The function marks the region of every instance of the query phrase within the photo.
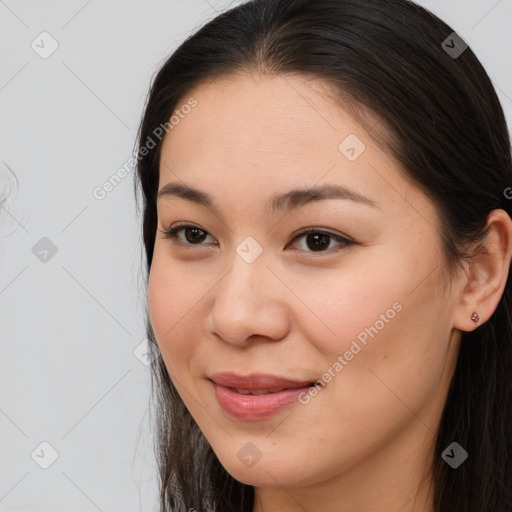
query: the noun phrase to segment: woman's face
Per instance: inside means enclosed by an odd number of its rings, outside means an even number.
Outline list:
[[[443,407],[458,348],[458,332],[452,328],[458,287],[447,288],[440,237],[433,204],[400,174],[396,163],[381,151],[354,119],[322,93],[321,83],[298,77],[260,78],[243,73],[232,78],[222,77],[191,92],[197,103],[165,137],[161,153],[159,191],[170,183],[199,190],[211,198],[211,205],[200,204],[195,195],[161,194],[158,200],[158,224],[148,292],[150,318],[165,365],[178,392],[226,470],[241,482],[267,488],[318,486],[338,481],[355,483],[376,473],[381,480],[402,473],[409,482],[422,470]],[[248,396],[220,388],[221,396],[229,394],[227,408],[221,405],[211,379],[218,372],[231,372],[243,377],[263,373],[307,383],[322,382],[321,387],[305,389],[291,404],[273,410],[257,405],[272,399]],[[313,199],[305,193],[279,202],[280,208],[270,209],[272,198],[296,189],[320,189],[340,186],[354,192]],[[167,239],[162,232],[179,224],[192,225]],[[301,234],[307,228],[314,228],[312,234]]]

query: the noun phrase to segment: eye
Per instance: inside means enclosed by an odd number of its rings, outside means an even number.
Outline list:
[[[317,228],[307,228],[296,235],[293,240],[294,241],[304,237],[304,246],[312,250],[307,252],[336,252],[347,246],[355,244],[355,242],[343,236],[334,234]],[[332,249],[331,242],[337,240],[339,248],[334,251],[327,251],[323,249]]]
[[[165,238],[168,238],[178,245],[203,245],[199,243],[204,239],[204,236],[207,232],[195,226],[186,224],[184,225],[179,225],[169,229],[165,230],[161,230]],[[177,234],[182,231],[186,231],[187,233],[185,242]],[[191,236],[187,236],[189,232]]]
[[[331,233],[318,228],[308,228],[298,233],[293,239],[292,242],[304,237],[306,249],[298,249],[307,252],[337,252],[345,247],[357,243],[343,236]],[[196,226],[188,224],[182,224],[166,230],[160,230],[163,234],[165,238],[171,239],[177,245],[185,246],[198,245],[204,245],[201,242],[210,235],[204,230]],[[337,241],[340,248],[335,251],[327,251],[324,249],[332,249],[331,241]],[[185,234],[185,241],[179,235],[182,230]]]

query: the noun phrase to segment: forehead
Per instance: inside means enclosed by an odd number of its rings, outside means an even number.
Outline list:
[[[341,103],[334,100],[326,84],[319,80],[297,75],[281,75],[272,77],[243,73],[230,76],[222,76],[192,89],[176,106],[177,111],[193,97],[197,103],[164,138],[160,163],[160,188],[170,181],[181,181],[219,195],[218,190],[223,186],[239,192],[238,197],[269,196],[274,192],[285,192],[294,186],[313,186],[327,182],[340,184],[361,192],[368,197],[377,197],[387,205],[403,207],[404,198],[422,194],[405,180],[399,171],[397,163],[375,143],[365,130]]]
[[[233,144],[232,150],[241,147],[255,151],[280,153],[292,151],[296,153],[306,153],[324,140],[327,135],[336,140],[340,135],[332,133],[353,128],[355,122],[329,99],[326,93],[324,84],[319,79],[310,79],[296,75],[263,76],[250,73],[239,73],[235,75],[221,76],[194,89],[177,104],[177,109],[191,97],[197,101],[197,105],[174,129],[168,139],[174,140],[176,146],[181,143],[192,144],[199,139],[211,149],[219,144]],[[338,110],[337,115],[333,116],[333,110]]]
[[[218,174],[222,171],[225,178],[229,174],[248,177],[252,171],[258,170],[274,177],[285,173],[300,174],[307,168],[314,167],[314,174],[327,172],[340,158],[339,144],[350,134],[357,133],[367,147],[370,142],[364,132],[346,112],[335,106],[323,91],[324,87],[321,82],[297,76],[265,77],[247,73],[242,73],[235,75],[218,77],[214,80],[196,87],[176,105],[176,111],[192,97],[197,103],[164,138],[162,150],[161,167],[187,169],[187,173]]]

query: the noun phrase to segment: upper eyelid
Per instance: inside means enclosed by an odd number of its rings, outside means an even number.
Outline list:
[[[301,235],[310,231],[318,232],[335,236],[349,238],[348,236],[341,234],[335,233],[331,231],[327,228],[315,227],[313,226],[311,227],[302,228],[292,235],[293,236]],[[185,223],[186,224],[178,224],[169,228],[165,229],[165,231],[172,231],[170,230],[176,231],[179,229],[194,228],[198,229],[212,236],[214,236],[210,232],[200,227],[193,224],[189,224]]]

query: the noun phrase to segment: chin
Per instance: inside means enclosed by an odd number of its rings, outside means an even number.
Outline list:
[[[271,467],[262,466],[258,469],[254,468],[243,468],[237,467],[232,471],[227,471],[234,479],[244,484],[253,486],[254,487],[265,487],[269,488],[276,487],[293,487],[299,484],[290,474],[290,480]]]
[[[292,487],[299,486],[305,483],[297,471],[297,467],[303,467],[303,462],[295,462],[286,457],[286,454],[278,454],[279,459],[285,459],[289,467],[279,467],[275,460],[266,459],[264,454],[258,461],[251,466],[240,460],[237,453],[234,460],[230,454],[229,460],[219,458],[222,465],[229,474],[236,480],[244,484],[256,487]]]

